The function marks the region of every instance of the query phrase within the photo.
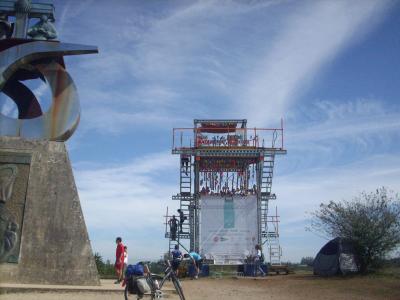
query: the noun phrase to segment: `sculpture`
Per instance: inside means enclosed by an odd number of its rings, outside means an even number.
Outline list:
[[[28,30],[27,35],[36,40],[47,40],[56,39],[57,37],[57,33],[54,25],[50,22],[49,21],[47,16],[43,15],[39,21]]]
[[[80,119],[80,106],[77,92],[74,82],[66,70],[63,55],[72,55],[98,53],[97,47],[63,43],[56,41],[47,41],[57,37],[57,33],[53,23],[54,19],[54,8],[53,4],[35,3],[28,0],[11,1],[0,2],[0,13],[3,17],[0,21],[0,33],[3,37],[0,41],[0,90],[15,102],[18,108],[18,119],[11,118],[0,113],[0,136],[14,136],[62,141],[67,140],[76,129]],[[24,80],[39,79],[48,84],[52,92],[52,104],[49,111],[43,113],[35,94],[24,84]],[[7,18],[14,15],[16,19],[14,28],[9,27]],[[41,19],[28,30],[29,19]],[[12,38],[3,38],[11,36],[9,30],[12,30]],[[27,39],[28,35],[33,39]]]
[[[64,142],[73,134],[78,125],[80,117],[80,108],[77,90],[73,80],[66,70],[64,56],[97,53],[97,47],[92,46],[64,43],[56,40],[57,34],[54,24],[54,5],[48,2],[24,0],[0,0],[0,93],[4,93],[16,104],[18,111],[18,118],[13,118],[0,113],[0,165],[4,163],[0,170],[0,281],[16,283],[63,284],[95,285],[100,283],[88,236],[70,163]],[[43,110],[28,80],[36,80],[39,85],[46,84],[51,91],[51,104],[47,112]],[[36,24],[29,28],[30,20],[37,20]],[[56,259],[49,259],[55,253],[60,254]],[[9,21],[14,22],[9,27]]]
[[[7,16],[5,15],[0,15],[0,39],[3,39],[8,38],[11,36],[12,32],[12,27],[10,23],[9,21],[8,23]]]
[[[18,234],[17,236],[18,226],[14,220],[14,216],[10,213],[5,204],[10,200],[12,193],[14,184],[17,174],[17,169],[16,165],[11,164],[8,164],[0,166],[0,262],[6,262],[8,258],[11,254],[18,240]]]

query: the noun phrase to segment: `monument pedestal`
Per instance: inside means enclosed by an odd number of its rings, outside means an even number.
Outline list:
[[[10,199],[3,204],[5,210],[0,210],[4,216],[0,216],[2,224],[0,234],[1,244],[0,282],[19,283],[54,284],[85,285],[99,285],[99,279],[72,171],[66,148],[64,143],[44,140],[30,140],[14,137],[0,137],[0,166],[8,165],[17,170]],[[10,230],[16,238],[10,239]],[[12,240],[12,246],[10,251],[10,240]],[[2,211],[7,211],[7,215]],[[7,224],[17,224],[12,226]]]

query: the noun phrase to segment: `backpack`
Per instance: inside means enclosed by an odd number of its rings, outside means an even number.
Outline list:
[[[126,270],[125,275],[126,277],[135,276],[143,276],[144,274],[144,272],[143,265],[138,263],[139,264],[132,265],[128,265]]]

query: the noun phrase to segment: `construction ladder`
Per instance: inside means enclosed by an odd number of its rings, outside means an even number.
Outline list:
[[[276,200],[276,195],[271,193],[274,164],[275,154],[271,154],[265,154],[263,159],[261,181],[261,235],[268,247],[270,260],[271,265],[281,265],[281,257],[282,253],[279,241],[278,216],[269,216],[269,200]]]
[[[194,198],[192,192],[192,167],[191,156],[181,155],[180,160],[180,193],[172,197],[173,200],[179,200],[180,202],[179,208],[180,208],[186,218],[184,223],[182,225],[182,232],[181,230],[179,221],[178,224],[178,229],[175,241],[171,239],[170,229],[167,223],[165,237],[169,239],[169,254],[174,249],[175,245],[180,244],[182,239],[188,239],[193,240],[191,237],[194,231]],[[169,218],[173,215],[180,221],[180,217],[178,211],[174,212],[170,212],[170,216],[168,216],[166,222],[168,223]]]

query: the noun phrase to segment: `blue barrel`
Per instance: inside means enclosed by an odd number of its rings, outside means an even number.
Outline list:
[[[192,264],[190,264],[188,269],[188,273],[189,277],[193,277],[191,278],[195,277],[197,272],[196,273],[196,269],[194,265]]]
[[[244,275],[247,276],[254,276],[255,267],[254,264],[246,264],[244,268]]]
[[[202,276],[207,277],[205,276],[209,276],[210,272],[209,267],[209,265],[203,265],[201,271]]]

